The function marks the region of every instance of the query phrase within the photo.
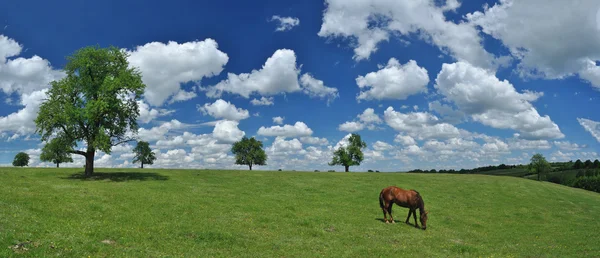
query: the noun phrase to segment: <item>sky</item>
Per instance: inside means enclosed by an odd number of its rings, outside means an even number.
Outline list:
[[[140,110],[138,138],[149,142],[158,157],[152,168],[188,168],[247,169],[235,164],[230,145],[244,136],[261,140],[268,156],[267,165],[255,169],[276,170],[344,170],[328,165],[334,150],[346,144],[350,133],[358,133],[367,144],[364,161],[350,171],[406,171],[412,169],[456,169],[490,165],[527,163],[533,154],[542,153],[549,161],[597,160],[600,142],[600,1],[580,0],[568,4],[563,0],[481,1],[437,0],[213,1],[55,1],[0,1],[0,165],[9,166],[17,153],[23,151],[31,155],[30,166],[53,166],[38,160],[44,144],[36,133],[34,121],[51,81],[63,79],[66,57],[85,46],[119,47],[128,53],[129,64],[141,72],[146,91],[139,103]],[[137,167],[132,163],[134,143],[115,146],[111,153],[96,153],[95,167]],[[74,154],[74,163],[62,165],[82,167],[84,158]]]

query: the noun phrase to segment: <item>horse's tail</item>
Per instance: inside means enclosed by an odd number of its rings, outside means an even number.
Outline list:
[[[383,193],[383,189],[380,193],[379,198],[379,203],[381,208],[383,209],[384,207]]]

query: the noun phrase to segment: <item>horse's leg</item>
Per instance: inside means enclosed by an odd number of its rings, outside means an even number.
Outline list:
[[[416,209],[413,209],[413,216],[415,223],[415,227],[419,228],[418,223],[417,225],[416,213]]]
[[[385,206],[387,206],[387,203],[384,203],[384,206],[383,205],[382,210],[384,215],[384,219],[385,223],[389,223],[387,217],[387,208]]]
[[[395,223],[395,222],[392,215],[392,208],[393,204],[391,201],[390,204],[388,208],[388,212],[390,216],[391,223]]]
[[[409,212],[407,218],[405,222],[407,224],[409,224],[409,221],[411,214],[414,210],[411,208],[409,208]]]

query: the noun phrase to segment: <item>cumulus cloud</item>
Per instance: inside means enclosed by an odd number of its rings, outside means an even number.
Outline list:
[[[558,148],[562,150],[573,151],[580,150],[584,148],[587,148],[587,145],[581,145],[576,143],[572,143],[568,141],[554,141],[554,145],[558,147]]]
[[[310,145],[316,145],[325,146],[329,144],[329,142],[326,138],[322,138],[309,136],[304,136],[306,137],[300,137],[300,141],[303,143]]]
[[[155,108],[151,108],[147,103],[142,100],[138,100],[140,101],[137,101],[138,107],[140,114],[138,118],[138,121],[142,123],[148,123],[156,118],[169,115],[175,112],[174,110],[163,109]]]
[[[273,123],[277,124],[281,124],[279,125],[283,124],[284,118],[279,116],[278,117],[274,117],[272,118],[273,122]]]
[[[411,136],[399,134],[395,137],[394,142],[400,143],[400,144],[405,146],[412,145],[416,145],[416,141]]]
[[[364,76],[360,76],[356,78],[356,82],[361,90],[357,97],[357,100],[375,100],[391,99],[406,100],[409,96],[421,93],[426,93],[429,80],[428,74],[426,69],[418,66],[416,61],[411,60],[402,66],[397,59],[391,58],[386,66],[377,72],[371,72]]]
[[[274,98],[272,97],[267,97],[269,98],[263,97],[259,98],[261,99],[253,99],[251,100],[251,104],[255,106],[265,106],[274,105]]]
[[[385,142],[380,141],[376,141],[373,145],[373,149],[376,151],[385,151],[393,149],[393,146]]]
[[[303,122],[298,121],[294,125],[274,126],[267,128],[263,126],[259,128],[257,134],[264,136],[277,136],[293,138],[294,137],[299,137],[308,136],[312,135],[313,131]]]
[[[213,136],[217,139],[219,143],[233,143],[242,139],[245,134],[245,132],[239,129],[238,126],[239,122],[235,121],[222,120],[217,122],[213,131]]]
[[[596,140],[600,142],[600,122],[595,121],[583,118],[577,118],[578,121],[581,126],[593,136]]]
[[[346,122],[342,124],[341,123],[338,127],[338,130],[348,132],[355,132],[360,131],[364,129],[365,125],[359,122]]]
[[[12,113],[4,117],[0,117],[0,132],[13,132],[17,135],[21,136],[31,134],[35,132],[36,126],[34,121],[36,118],[41,104],[47,96],[46,94],[47,90],[45,89],[29,93],[25,93],[22,95],[20,104],[25,107],[24,108],[14,113]]]
[[[170,131],[181,129],[185,127],[185,125],[179,121],[174,119],[169,122],[164,122],[159,126],[148,129],[144,128],[138,128],[138,136],[141,140],[148,141],[155,141],[163,139]]]
[[[310,74],[306,73],[301,76],[300,80],[300,84],[304,93],[312,98],[316,98],[327,99],[327,104],[331,103],[334,99],[339,97],[338,91],[336,88],[328,87],[324,85],[323,81],[316,79]]]
[[[207,103],[202,106],[198,105],[198,110],[202,112],[205,115],[209,115],[217,119],[223,119],[237,121],[243,120],[249,118],[249,112],[241,108],[236,108],[236,106],[227,101],[221,99],[217,99],[214,103]]]
[[[461,131],[453,125],[447,123],[441,122],[439,118],[427,112],[419,112],[403,113],[395,111],[392,107],[388,107],[384,112],[384,118],[386,123],[392,128],[400,132],[403,132],[412,137],[420,140],[432,138],[449,138],[458,137],[461,135]]]
[[[339,96],[336,88],[326,87],[323,81],[316,79],[311,74],[303,74],[299,80],[300,70],[296,63],[296,55],[293,50],[285,49],[280,49],[275,51],[273,55],[269,57],[260,70],[253,70],[249,73],[236,74],[228,73],[227,79],[222,81],[215,85],[205,89],[207,97],[218,98],[225,92],[239,95],[245,98],[249,98],[253,94],[258,94],[263,96],[260,100],[254,99],[250,102],[256,105],[263,104],[272,104],[272,98],[264,99],[264,96],[270,96],[285,93],[293,93],[302,91],[310,97],[326,99],[329,103]]]
[[[227,92],[240,95],[245,98],[249,98],[251,94],[255,93],[267,96],[282,93],[288,93],[297,92],[301,90],[298,80],[298,76],[300,72],[296,65],[296,56],[293,50],[285,49],[280,49],[267,59],[261,70],[254,70],[249,73],[244,73],[237,75],[232,73],[228,73],[228,78],[211,87],[207,91],[207,96],[215,98],[221,96],[223,92]]]
[[[176,101],[182,101],[195,97],[196,93],[183,91],[181,88],[181,83],[193,82],[197,82],[205,78],[211,77],[220,74],[229,58],[226,54],[218,49],[218,45],[216,41],[210,38],[202,41],[186,42],[181,44],[170,40],[168,43],[154,42],[148,43],[142,46],[138,46],[132,51],[128,51],[130,55],[128,59],[131,67],[138,67],[142,74],[142,80],[147,85],[144,97],[149,104],[156,106],[163,105],[168,99],[172,97],[171,102]]]
[[[495,66],[495,58],[482,47],[482,40],[478,31],[473,24],[463,22],[455,23],[446,19],[444,12],[458,7],[457,3],[439,6],[433,1],[413,1],[409,0],[385,1],[358,0],[350,2],[346,0],[327,0],[321,28],[317,35],[324,37],[338,37],[351,39],[354,46],[354,60],[361,60],[368,59],[373,52],[377,51],[377,46],[380,42],[389,40],[391,36],[398,35],[401,39],[415,34],[436,46],[443,52],[449,54],[458,60],[464,60],[479,66],[490,68]]]
[[[597,20],[600,2],[593,0],[578,1],[577,4],[565,5],[565,2],[558,0],[547,1],[539,0],[524,0],[520,1],[502,0],[491,7],[486,7],[484,11],[479,11],[465,15],[470,23],[481,27],[483,32],[501,41],[503,45],[507,47],[514,58],[518,60],[518,70],[521,76],[552,79],[563,78],[576,74],[600,89],[600,67],[596,66],[596,61],[600,60],[600,38],[598,34],[600,26]],[[553,18],[540,24],[541,19],[547,20],[547,16]]]
[[[296,26],[299,26],[300,22],[301,21],[297,18],[293,17],[282,17],[278,15],[273,15],[270,21],[274,21],[278,22],[278,27],[277,25],[276,31],[281,32],[292,30],[291,29]]]
[[[518,131],[524,139],[556,139],[564,137],[559,128],[547,115],[541,116],[531,103],[541,97],[543,93],[530,92],[518,93],[512,84],[506,80],[501,81],[489,71],[464,62],[458,62],[451,64],[443,64],[442,69],[436,79],[435,87],[445,98],[453,103],[463,112],[470,115],[474,120],[491,127],[502,129],[510,129]]]

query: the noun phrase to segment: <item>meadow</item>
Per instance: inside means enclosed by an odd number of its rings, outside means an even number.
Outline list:
[[[556,184],[506,176],[443,174],[293,172],[143,169],[96,169],[97,177],[90,179],[79,177],[83,169],[47,168],[0,168],[0,257],[282,257],[406,257],[411,256],[436,257],[600,257],[600,194]],[[397,224],[385,224],[378,200],[379,190],[390,185],[419,190],[430,214],[426,231],[403,223],[409,210],[396,206],[392,209]]]

